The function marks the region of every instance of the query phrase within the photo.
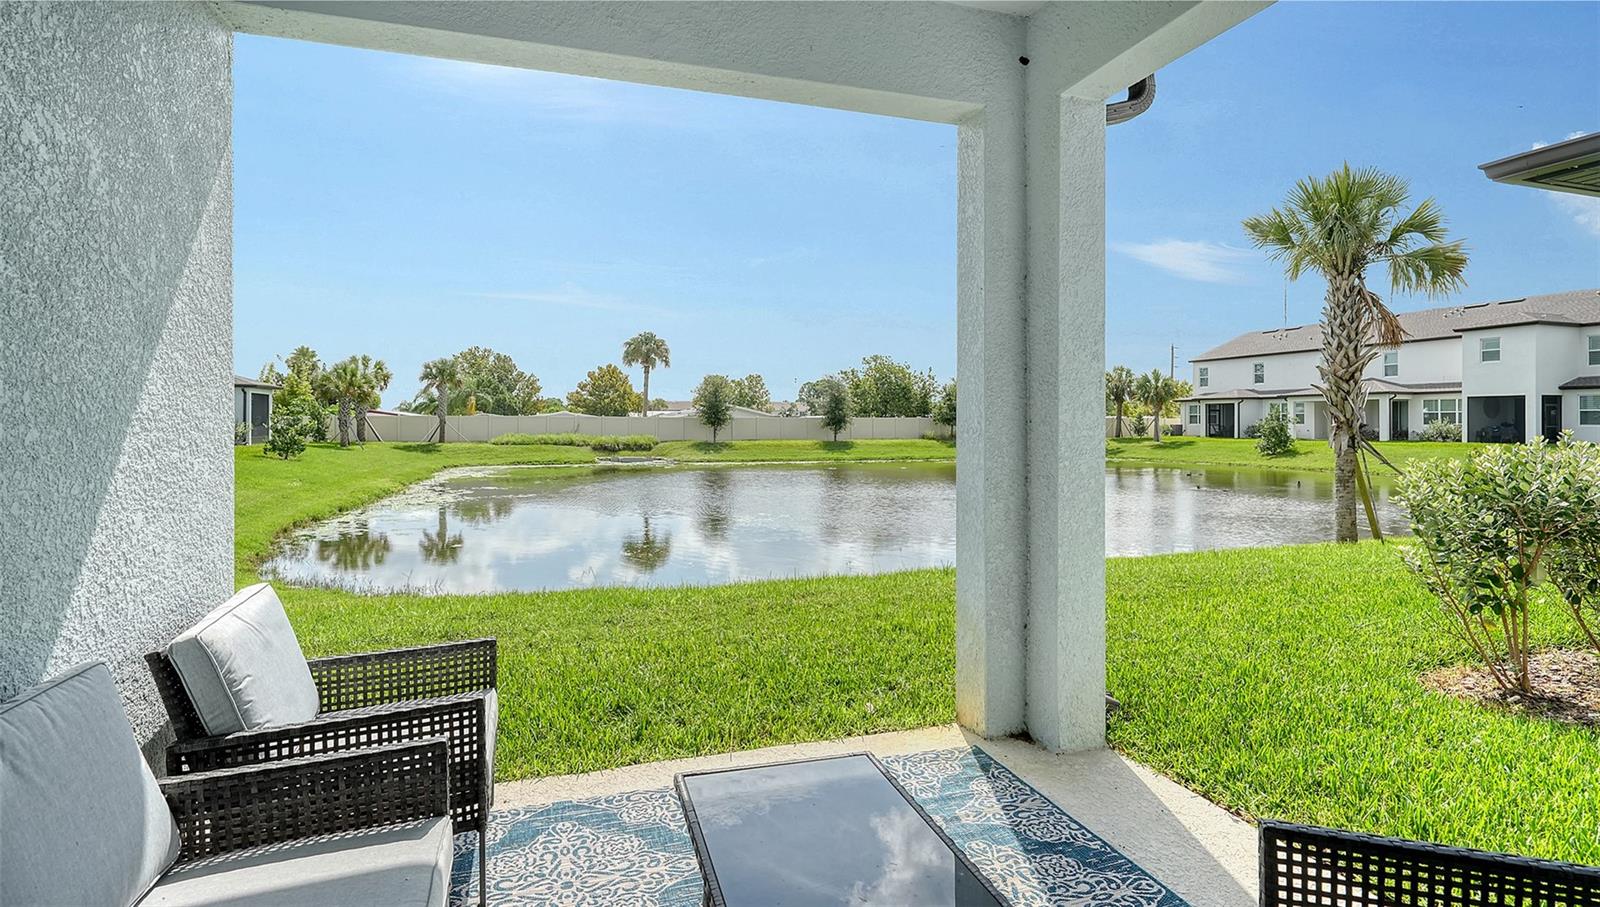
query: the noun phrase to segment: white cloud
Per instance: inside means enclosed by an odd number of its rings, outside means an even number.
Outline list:
[[[1170,239],[1147,243],[1112,243],[1110,247],[1115,251],[1185,279],[1211,283],[1243,283],[1246,278],[1237,266],[1253,258],[1254,254],[1249,250],[1207,241],[1190,241]]]
[[[1600,237],[1600,198],[1584,196],[1560,192],[1550,192],[1546,195],[1554,205],[1572,218],[1579,227],[1591,234]],[[1563,141],[1578,138],[1586,134],[1582,131],[1576,131],[1566,135]],[[1530,146],[1535,150],[1548,146],[1554,143],[1537,141]]]

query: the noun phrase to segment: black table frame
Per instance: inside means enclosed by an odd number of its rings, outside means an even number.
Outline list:
[[[702,834],[698,818],[685,782],[686,778],[855,757],[866,757],[878,772],[938,837],[956,858],[1002,907],[1011,907],[1011,903],[974,864],[942,828],[885,768],[874,754],[863,751],[777,762],[681,773],[674,775],[674,788],[682,808],[704,884],[703,904],[707,907],[727,907],[707,844]]]

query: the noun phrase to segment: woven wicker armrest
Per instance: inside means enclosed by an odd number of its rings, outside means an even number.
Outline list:
[[[308,722],[180,741],[167,747],[167,772],[174,776],[263,763],[323,753],[342,752],[402,742],[441,737],[448,740],[452,782],[450,793],[451,810],[458,831],[479,828],[486,811],[488,695],[487,690],[415,702],[397,703],[326,714]]]
[[[1582,907],[1600,904],[1600,868],[1282,822],[1264,821],[1260,827],[1260,907],[1389,907],[1400,904],[1426,904],[1430,907],[1481,907],[1489,904]]]
[[[497,641],[491,638],[309,660],[308,665],[319,693],[321,711],[328,712],[367,707],[389,702],[424,699],[495,688],[497,683]]]
[[[160,785],[176,821],[182,842],[178,864],[245,848],[447,815],[450,773],[448,743],[440,737],[344,753],[306,757],[257,766],[219,770],[163,780]]]

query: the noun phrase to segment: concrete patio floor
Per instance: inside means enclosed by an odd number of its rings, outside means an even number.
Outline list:
[[[495,807],[499,810],[670,786],[675,772],[754,764],[861,751],[887,756],[973,745],[981,748],[1196,907],[1239,907],[1257,902],[1257,849],[1255,828],[1172,781],[1108,749],[1058,755],[1018,739],[985,740],[953,724],[911,731],[880,734],[644,764],[586,774],[549,777],[497,784]]]

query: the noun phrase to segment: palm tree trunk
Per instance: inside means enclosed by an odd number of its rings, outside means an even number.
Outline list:
[[[444,443],[445,439],[447,410],[448,406],[448,393],[446,388],[441,385],[436,387],[436,409],[438,424],[438,443]]]
[[[341,397],[338,404],[338,413],[337,417],[339,430],[340,447],[348,447],[350,443],[350,402],[348,398]]]
[[[1323,391],[1328,404],[1331,427],[1330,440],[1335,456],[1335,481],[1334,496],[1336,540],[1342,542],[1357,541],[1356,490],[1357,444],[1363,416],[1366,395],[1361,374],[1365,364],[1363,352],[1367,344],[1368,319],[1363,305],[1364,291],[1359,273],[1330,278],[1323,314],[1323,361],[1318,367],[1324,382]]]
[[[1159,443],[1161,439],[1161,430],[1160,421],[1161,417],[1159,408],[1155,408],[1152,421],[1153,435],[1154,442]]]
[[[1115,431],[1115,436],[1120,439],[1123,435],[1123,424],[1125,408],[1125,401],[1119,398],[1117,401],[1117,415]]]
[[[650,366],[647,364],[643,366],[643,397],[641,407],[641,416],[647,416],[650,403],[649,388],[650,370]]]
[[[366,438],[366,425],[367,407],[363,402],[356,406],[356,415],[355,430],[357,442],[364,445]]]

